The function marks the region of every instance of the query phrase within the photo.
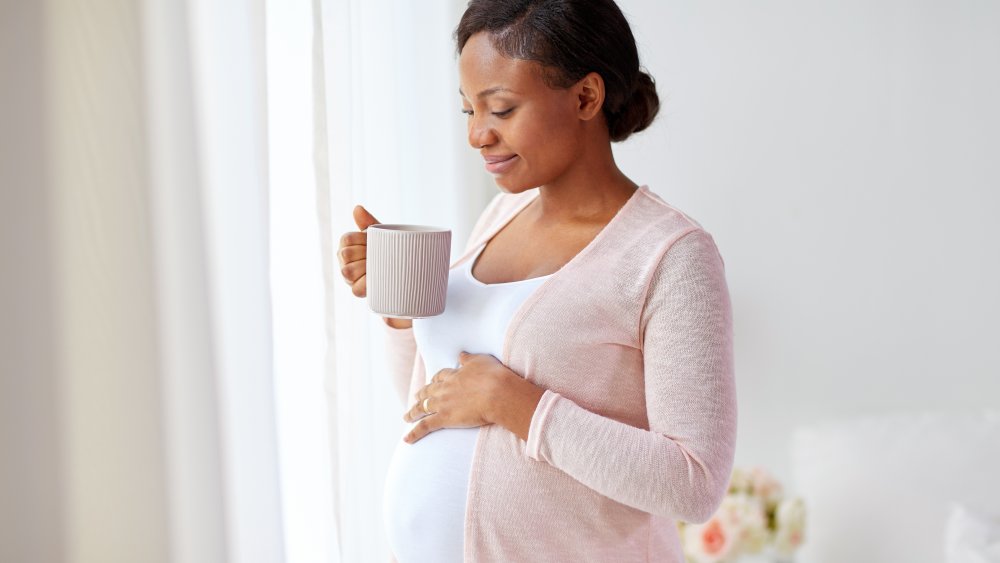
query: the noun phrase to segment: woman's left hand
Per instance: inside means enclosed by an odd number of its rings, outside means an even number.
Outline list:
[[[459,356],[459,365],[457,369],[445,368],[436,373],[430,382],[418,391],[416,402],[403,417],[408,422],[419,421],[403,440],[409,443],[414,443],[429,433],[442,428],[468,428],[492,424],[491,409],[507,377],[515,374],[492,355],[462,352]],[[421,406],[425,398],[429,399],[427,405],[431,414],[426,414]]]

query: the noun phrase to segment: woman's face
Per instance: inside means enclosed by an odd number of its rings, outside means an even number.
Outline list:
[[[540,73],[540,66],[537,62],[506,58],[493,47],[486,33],[476,33],[466,42],[459,59],[459,76],[463,110],[468,116],[468,139],[471,146],[481,151],[487,171],[494,175],[496,183],[505,192],[516,193],[556,181],[569,169],[580,153],[579,146],[582,129],[579,113],[579,99],[574,89],[554,89],[545,84]]]

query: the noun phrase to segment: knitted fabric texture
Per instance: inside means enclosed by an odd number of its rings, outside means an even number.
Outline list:
[[[514,315],[506,331],[502,362],[516,373],[546,390],[533,415],[526,443],[498,424],[480,427],[471,470],[465,522],[465,560],[470,563],[505,562],[684,562],[675,521],[706,522],[722,502],[734,461],[737,427],[731,307],[723,260],[710,233],[642,185],[597,236],[566,265],[537,288]],[[392,376],[404,409],[410,407],[427,379],[411,330],[386,328]],[[518,194],[498,193],[476,222],[464,253],[451,268],[469,259],[475,248],[495,235],[538,194],[538,189]]]

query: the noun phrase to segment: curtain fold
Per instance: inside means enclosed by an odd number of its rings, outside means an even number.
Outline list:
[[[340,274],[337,260],[335,256],[337,240],[332,230],[331,212],[332,208],[332,196],[330,192],[330,175],[328,153],[329,142],[327,132],[326,89],[324,62],[324,25],[322,0],[311,0],[312,16],[312,72],[313,144],[312,151],[315,179],[315,200],[324,293],[323,312],[325,341],[324,346],[324,389],[328,407],[327,412],[328,440],[331,456],[329,470],[330,474],[333,527],[330,531],[337,561],[341,561],[342,530],[341,519],[340,475],[338,453],[340,449],[336,423],[337,415],[335,388],[331,387],[328,375],[334,373],[335,325],[336,311],[335,300],[330,292]]]
[[[264,18],[264,0],[230,0],[223,2],[189,1],[187,5],[191,35],[193,96],[202,198],[204,208],[206,265],[220,424],[225,519],[229,561],[284,561],[275,411],[269,275],[268,164]]]
[[[327,307],[324,303],[324,239],[320,230],[316,183],[324,174],[315,159],[316,120],[314,67],[313,53],[318,36],[312,0],[266,0],[268,112],[271,278],[274,343],[274,370],[285,550],[289,561],[334,563],[336,543],[328,426],[328,410],[324,389]]]
[[[205,213],[202,196],[191,70],[192,57],[186,3],[160,0],[147,0],[144,12],[145,87],[148,107],[151,200],[150,217],[154,248],[160,348],[163,373],[162,394],[171,558],[176,562],[229,561],[226,539],[221,446],[219,395],[216,382],[205,242]]]
[[[56,328],[49,345],[55,362],[51,394],[58,405],[59,486],[55,488],[61,524],[60,560],[84,562],[172,561],[177,563],[284,561],[276,452],[268,275],[266,149],[262,0],[234,0],[222,3],[121,0],[82,5],[64,0],[47,0],[44,7],[46,144],[38,157],[46,166],[47,214],[52,217],[53,323]]]

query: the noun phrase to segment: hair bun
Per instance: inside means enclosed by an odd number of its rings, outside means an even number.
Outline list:
[[[659,110],[659,100],[654,82],[651,76],[644,71],[639,70],[632,93],[619,111],[607,115],[608,124],[611,141],[618,142],[625,140],[632,134],[646,129],[653,121]]]

